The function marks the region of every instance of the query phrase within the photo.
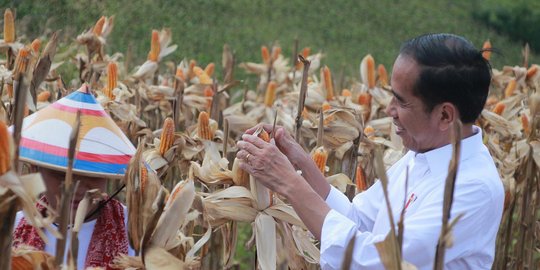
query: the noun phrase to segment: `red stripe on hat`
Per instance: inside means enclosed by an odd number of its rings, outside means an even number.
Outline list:
[[[73,113],[77,113],[77,111],[80,111],[82,115],[87,115],[98,116],[103,117],[108,116],[104,110],[93,110],[80,108],[76,108],[64,105],[59,103],[60,102],[56,102],[50,105],[51,106],[59,110]]]
[[[131,158],[131,155],[118,155],[102,154],[98,154],[83,152],[77,152],[75,159],[93,162],[107,163],[116,164],[128,164]],[[56,155],[58,156],[67,157],[68,148],[65,148],[51,145],[26,138],[21,138],[21,142],[20,145],[27,148],[32,149],[50,154]]]

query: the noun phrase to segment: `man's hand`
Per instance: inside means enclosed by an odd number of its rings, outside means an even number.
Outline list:
[[[286,156],[273,144],[273,140],[269,143],[266,142],[254,135],[248,134],[251,130],[242,136],[243,140],[238,142],[237,146],[240,150],[237,154],[237,158],[241,159],[240,168],[252,175],[259,181],[270,189],[279,193],[286,197],[288,196],[289,187],[294,182],[302,179],[296,172],[293,166]]]
[[[292,163],[294,167],[298,169],[302,169],[301,166],[305,161],[310,159],[309,155],[303,149],[282,126],[276,126],[274,131],[272,125],[268,124],[260,124],[256,126],[247,130],[245,134],[252,134],[261,126],[267,132],[275,139],[275,143],[278,148],[288,159]]]

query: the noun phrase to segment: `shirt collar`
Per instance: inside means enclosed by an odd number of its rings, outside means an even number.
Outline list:
[[[448,170],[449,163],[451,159],[452,153],[452,144],[448,144],[446,145],[429,151],[424,153],[415,153],[417,157],[420,155],[424,155],[427,160],[430,171],[432,175],[447,174]],[[473,135],[464,139],[462,139],[461,144],[459,163],[469,158],[470,156],[483,150],[482,133],[481,129],[477,126],[473,126]]]

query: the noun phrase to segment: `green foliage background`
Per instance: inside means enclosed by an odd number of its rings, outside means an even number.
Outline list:
[[[383,63],[389,71],[401,42],[423,33],[434,32],[450,32],[465,36],[480,48],[484,40],[489,39],[502,54],[492,56],[493,66],[499,68],[503,65],[515,65],[521,63],[522,39],[507,37],[486,26],[480,17],[472,15],[492,6],[487,2],[510,2],[506,0],[474,1],[461,0],[451,1],[447,0],[429,1],[416,0],[402,1],[396,0],[328,1],[284,0],[265,1],[259,0],[202,0],[196,1],[148,0],[88,0],[84,1],[66,0],[16,0],[8,1],[2,0],[0,6],[14,8],[16,13],[16,23],[20,33],[26,33],[29,40],[46,34],[52,30],[62,29],[66,41],[71,41],[78,34],[91,27],[101,15],[115,15],[115,27],[108,40],[107,52],[126,52],[130,46],[135,57],[134,64],[143,63],[149,49],[151,30],[169,26],[173,32],[173,42],[178,45],[177,51],[166,59],[177,62],[184,58],[195,59],[202,65],[212,62],[220,63],[223,44],[228,43],[236,52],[238,62],[249,61],[260,61],[260,46],[279,42],[285,55],[292,55],[295,37],[299,39],[300,47],[309,46],[313,52],[321,51],[327,55],[324,62],[336,71],[343,69],[347,75],[358,77],[358,66],[363,56],[371,52],[377,63]],[[535,54],[530,62],[539,62]]]

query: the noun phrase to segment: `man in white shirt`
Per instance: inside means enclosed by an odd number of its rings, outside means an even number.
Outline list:
[[[404,43],[394,64],[391,82],[394,97],[385,112],[393,118],[396,130],[409,152],[388,170],[389,182],[388,188],[394,219],[398,221],[401,210],[405,207],[403,251],[403,259],[413,264],[419,269],[432,269],[438,237],[441,232],[444,186],[452,150],[450,143],[453,122],[459,118],[463,123],[462,136],[462,152],[460,157],[452,208],[451,217],[464,214],[453,230],[454,245],[446,251],[444,269],[490,269],[494,258],[496,237],[503,209],[504,191],[494,163],[487,149],[482,143],[482,131],[473,124],[482,110],[488,94],[491,77],[489,64],[470,42],[461,37],[449,34],[427,34]],[[248,132],[238,144],[240,150],[236,156],[244,160],[240,167],[253,175],[265,185],[286,197],[313,235],[321,241],[321,268],[326,269],[340,269],[348,242],[356,234],[351,269],[384,269],[374,244],[383,240],[390,230],[387,212],[380,183],[376,182],[371,188],[355,197],[352,203],[341,193],[330,186],[307,154],[282,128],[277,128],[274,143],[266,143]],[[409,168],[409,184],[404,195],[406,169]],[[296,169],[302,170],[301,176],[296,173]]]

